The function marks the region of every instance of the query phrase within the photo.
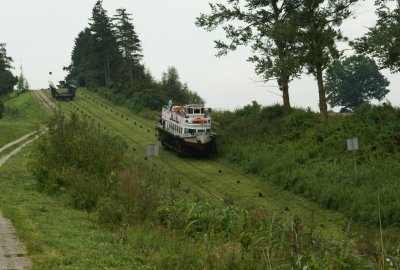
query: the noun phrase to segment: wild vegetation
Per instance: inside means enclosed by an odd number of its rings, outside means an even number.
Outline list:
[[[265,181],[270,182],[283,189],[292,191],[320,204],[324,208],[341,211],[351,219],[356,220],[366,225],[393,227],[400,228],[400,202],[397,192],[400,188],[398,178],[400,172],[398,166],[400,137],[400,126],[397,119],[400,115],[400,109],[387,104],[380,106],[363,104],[351,115],[333,115],[327,120],[312,112],[294,108],[287,116],[280,105],[263,107],[254,102],[234,112],[220,112],[214,114],[214,118],[220,125],[218,131],[220,136],[219,147],[221,154],[230,162],[243,168],[246,172],[258,175]],[[353,153],[346,150],[346,139],[358,137],[360,149]],[[353,165],[353,155],[357,166]]]
[[[31,91],[25,91],[21,92],[15,92],[9,95],[7,100],[4,103],[4,114],[2,119],[0,119],[0,147],[28,133],[33,131],[39,127],[41,123],[47,119],[51,113],[43,108],[42,106]]]
[[[228,203],[223,205],[210,204],[205,200],[195,196],[181,184],[180,180],[160,168],[154,166],[151,161],[133,156],[121,139],[102,130],[95,124],[80,118],[73,114],[69,119],[58,113],[49,123],[49,132],[43,136],[33,150],[30,163],[30,167],[41,189],[57,196],[76,208],[89,210],[97,216],[96,221],[117,232],[122,242],[143,256],[134,263],[160,269],[227,269],[255,269],[290,268],[303,269],[304,267],[317,269],[326,268],[336,269],[344,265],[349,268],[372,267],[379,262],[380,250],[372,245],[366,250],[360,250],[344,237],[342,242],[331,242],[316,235],[313,227],[305,226],[300,218],[295,215],[288,218],[279,217],[255,206],[248,208],[238,208]],[[185,251],[175,248],[165,253],[161,246],[177,246],[185,245]],[[164,233],[163,243],[154,240],[159,232]],[[137,243],[139,230],[142,234],[142,244]],[[384,255],[396,264],[398,262],[390,256]],[[121,260],[120,265],[126,264],[125,259],[117,257]]]

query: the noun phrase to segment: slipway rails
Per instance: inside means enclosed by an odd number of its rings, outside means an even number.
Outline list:
[[[176,155],[166,151],[160,151],[160,158],[148,160],[164,172],[168,172],[183,185],[191,190],[197,196],[212,199],[216,202],[247,207],[260,207],[271,213],[290,217],[297,214],[306,223],[325,224],[315,229],[325,235],[337,236],[341,235],[348,221],[342,214],[326,211],[300,197],[285,191],[279,191],[272,185],[260,181],[257,177],[242,173],[237,169],[217,158],[210,159],[180,158]],[[72,103],[61,103],[62,109],[76,111],[93,120],[101,126],[118,134],[137,150],[137,158],[141,152],[144,156],[146,145],[156,141],[154,134],[154,122],[140,118],[134,115],[126,109],[118,107],[88,91],[83,90],[79,92]]]

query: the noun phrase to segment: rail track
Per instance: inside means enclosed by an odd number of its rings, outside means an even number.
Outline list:
[[[318,232],[330,238],[337,238],[346,227],[347,221],[343,215],[326,211],[300,197],[294,195],[288,192],[277,190],[272,186],[261,182],[256,177],[244,174],[235,168],[217,158],[208,159],[180,158],[169,151],[160,151],[160,157],[150,160],[166,173],[173,173],[174,177],[187,186],[200,197],[209,197],[218,202],[232,203],[240,207],[261,207],[272,214],[283,216],[291,216],[296,215],[306,222],[325,225],[316,227]],[[120,135],[125,140],[136,150],[137,155],[144,158],[146,144],[157,142],[153,132],[154,124],[133,114],[126,109],[118,107],[92,93],[80,90],[74,100],[67,103],[60,103],[63,110],[74,110],[97,122],[101,126]]]

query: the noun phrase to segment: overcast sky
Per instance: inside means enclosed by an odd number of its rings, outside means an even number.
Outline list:
[[[133,14],[134,24],[142,42],[144,58],[143,62],[156,79],[160,79],[162,73],[170,66],[176,66],[183,82],[187,82],[190,89],[198,92],[206,101],[208,106],[215,108],[234,109],[250,103],[253,99],[264,105],[281,102],[280,94],[274,83],[263,84],[253,82],[259,79],[254,72],[253,65],[246,60],[250,53],[248,49],[244,48],[220,58],[216,58],[213,40],[223,38],[223,31],[208,32],[195,26],[195,18],[201,13],[209,13],[208,0],[104,0],[103,5],[111,18],[116,9],[123,7]],[[52,80],[56,82],[63,79],[65,75],[61,68],[70,64],[70,56],[76,35],[87,26],[95,0],[0,0],[0,42],[7,44],[8,53],[14,60],[14,72],[17,76],[22,63],[24,73],[33,89],[46,88],[49,77],[49,71],[53,71]],[[291,105],[310,108],[318,111],[318,96],[316,80],[304,74],[301,79],[293,81],[290,85]],[[367,0],[355,8],[356,18],[350,20],[343,25],[344,32],[351,38],[361,37],[368,27],[374,25],[376,18],[374,12],[373,0]],[[383,71],[391,83],[387,98],[393,105],[400,106],[400,75]],[[226,2],[213,0],[210,2]]]

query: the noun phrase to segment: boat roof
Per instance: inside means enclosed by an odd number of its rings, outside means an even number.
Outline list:
[[[194,108],[203,107],[206,105],[202,104],[186,104],[188,105],[184,105],[183,107],[188,108]]]

